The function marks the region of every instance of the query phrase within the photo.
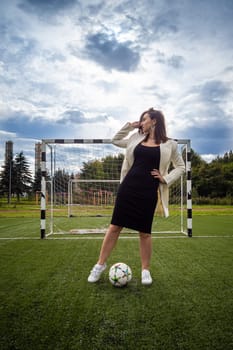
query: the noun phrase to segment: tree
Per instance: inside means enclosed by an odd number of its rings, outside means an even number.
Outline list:
[[[8,203],[9,205],[11,201],[12,192],[13,194],[12,188],[12,184],[14,181],[14,161],[12,157],[9,157],[5,163],[2,167],[3,169],[1,173],[0,174],[0,192],[1,196],[7,195]]]
[[[104,175],[105,179],[109,179],[111,180],[115,179],[115,180],[120,178],[121,169],[124,156],[123,154],[119,154],[115,156],[113,156],[109,155],[102,159],[102,163]]]
[[[31,190],[32,178],[31,172],[29,168],[29,164],[26,159],[26,158],[21,150],[21,152],[15,156],[14,165],[13,164],[14,172],[14,181],[12,184],[12,192],[16,194],[17,195],[17,199],[19,202],[21,196],[25,193],[27,193]]]
[[[221,198],[232,198],[233,194],[233,152],[231,151],[225,153],[222,157],[218,156],[209,163],[208,163],[201,159],[201,157],[194,152],[192,154],[192,179],[193,193],[195,193],[197,197],[203,197],[212,199]]]
[[[206,161],[201,158],[201,156],[192,149],[191,150],[191,156],[192,168],[199,167],[202,165],[206,165]]]
[[[103,166],[102,161],[98,160],[94,160],[92,161],[84,162],[83,164],[83,168],[81,171],[80,178],[83,179],[103,179],[104,177]]]
[[[32,187],[33,192],[35,193],[41,191],[41,183],[42,173],[40,168],[36,171],[34,181]]]
[[[85,162],[83,163],[83,167],[81,171],[80,178],[83,179],[108,179],[112,180],[115,179],[119,179],[120,177],[121,168],[124,156],[123,154],[119,154],[115,156],[105,156],[107,157],[100,159],[102,160],[96,160]]]
[[[55,193],[58,192],[68,192],[68,185],[70,178],[70,177],[69,173],[64,170],[66,169],[59,169],[55,172],[53,181],[56,185],[56,188],[54,188]]]
[[[83,167],[80,175],[80,179],[86,179],[109,180],[119,180],[120,176],[121,168],[124,156],[123,154],[119,154],[115,156],[110,155],[98,160],[89,161],[83,163]],[[117,184],[104,182],[102,183],[95,183],[93,182],[89,188],[93,191],[109,191],[116,192]],[[85,188],[85,185],[79,184],[80,188]]]

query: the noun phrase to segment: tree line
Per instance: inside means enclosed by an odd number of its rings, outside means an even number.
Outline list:
[[[17,153],[14,159],[11,155],[5,160],[5,164],[2,166],[2,170],[0,174],[0,193],[1,197],[6,196],[8,200],[8,203],[10,203],[12,195],[16,196],[19,202],[21,196],[29,193],[32,189],[33,180],[28,161],[21,151],[18,155]]]
[[[218,156],[209,163],[205,161],[196,153],[192,149],[191,153],[192,171],[192,196],[195,204],[200,204],[233,204],[233,154],[232,150],[226,153],[222,156]]]
[[[193,150],[191,150],[192,174],[192,197],[195,204],[233,204],[233,153],[231,149],[222,156],[218,156],[209,163],[204,160]],[[6,197],[9,204],[13,195],[19,201],[22,196],[31,196],[41,190],[41,171],[39,168],[34,177],[33,176],[30,169],[30,165],[22,151],[14,157],[16,158],[8,158],[0,171],[0,197]],[[68,183],[71,178],[77,177],[81,179],[119,179],[120,175],[121,166],[123,159],[123,153],[116,156],[108,156],[99,160],[84,162],[80,174],[70,174],[64,169],[57,170],[54,175],[54,180],[59,180],[59,182],[64,184],[64,192],[68,192]]]

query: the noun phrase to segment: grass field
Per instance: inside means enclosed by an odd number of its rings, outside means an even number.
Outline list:
[[[106,272],[97,284],[87,284],[87,276],[97,257],[103,235],[73,236],[55,236],[45,240],[39,240],[39,214],[33,215],[27,212],[7,215],[6,211],[0,214],[0,260],[1,264],[0,281],[0,349],[45,350],[74,350],[78,349],[93,350],[105,349],[144,350],[160,349],[169,350],[229,350],[233,348],[233,263],[232,259],[233,245],[233,214],[231,210],[204,208],[197,208],[194,212],[194,238],[177,235],[155,235],[153,241],[153,254],[151,268],[154,281],[151,287],[142,286],[140,282],[140,261],[137,235],[131,235],[129,239],[123,235],[108,262],[108,266],[119,261],[127,262],[133,270],[133,279],[126,288],[118,289],[110,285]]]

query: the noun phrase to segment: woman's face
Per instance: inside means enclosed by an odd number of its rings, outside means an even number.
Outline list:
[[[150,117],[148,113],[145,113],[142,118],[141,123],[140,121],[140,126],[142,130],[143,133],[148,133],[151,129],[152,126],[155,125],[155,121],[153,121]]]

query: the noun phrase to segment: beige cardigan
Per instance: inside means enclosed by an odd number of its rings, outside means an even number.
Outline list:
[[[167,142],[161,143],[160,148],[160,164],[159,169],[160,173],[164,179],[166,183],[159,183],[159,190],[164,216],[167,217],[169,216],[168,206],[169,198],[169,193],[168,189],[170,185],[174,183],[182,174],[185,170],[185,166],[182,157],[178,151],[177,141],[172,140],[168,140]],[[135,132],[128,139],[127,137],[131,131],[136,130],[127,122],[113,138],[112,141],[113,144],[119,147],[126,148],[125,157],[122,165],[120,181],[121,183],[133,164],[134,160],[134,150],[137,145],[142,142],[146,135]],[[173,165],[174,169],[168,173],[170,163],[174,164]],[[158,203],[159,206],[159,200]]]

